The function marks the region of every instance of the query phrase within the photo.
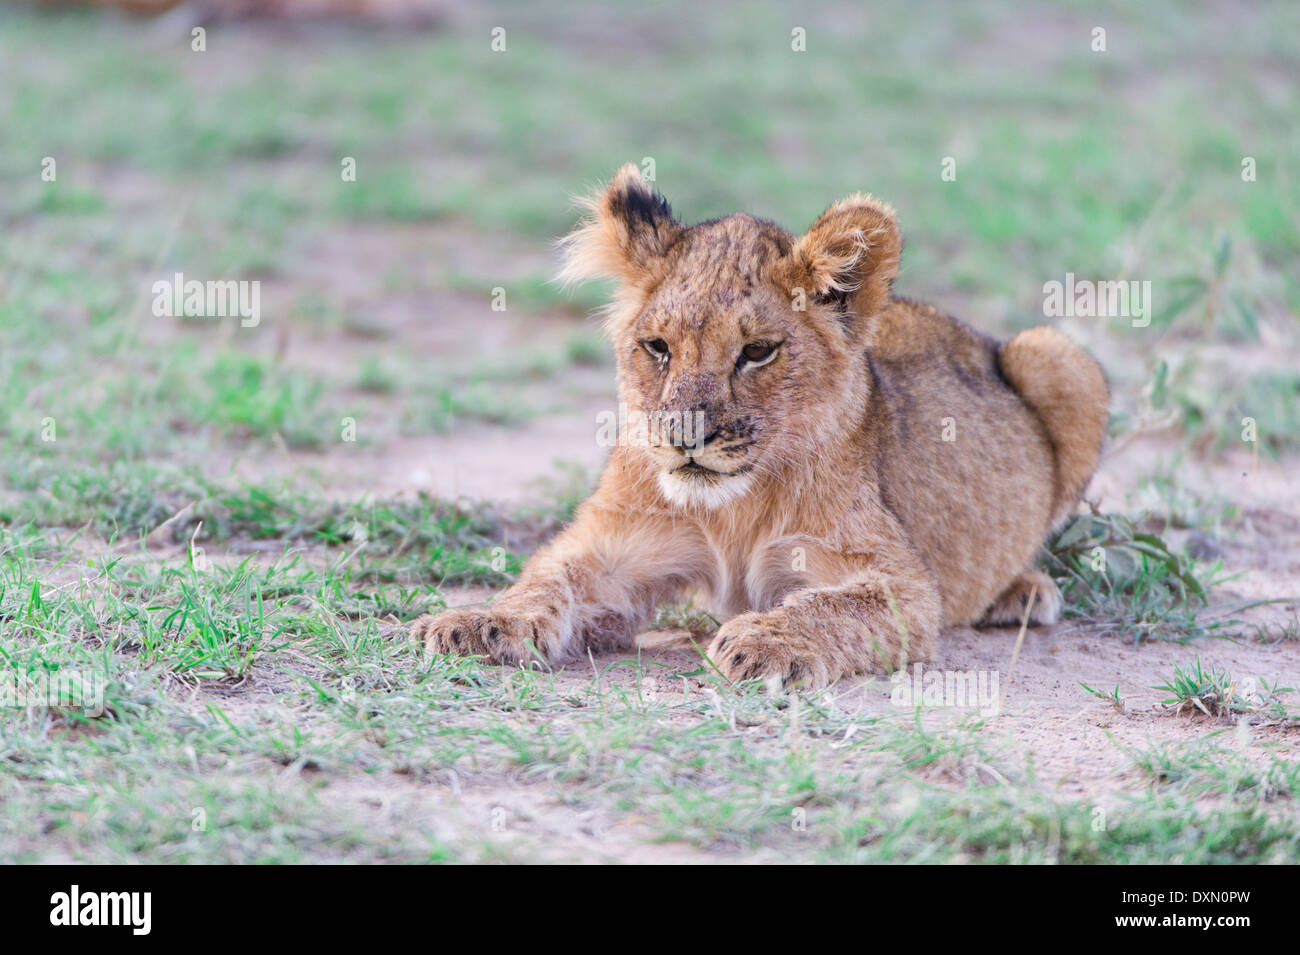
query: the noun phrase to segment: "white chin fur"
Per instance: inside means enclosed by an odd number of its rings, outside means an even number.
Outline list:
[[[660,489],[669,502],[680,507],[695,506],[710,510],[717,509],[739,498],[748,492],[753,482],[749,473],[715,479],[702,479],[698,477],[682,476],[670,471],[662,471],[657,475]]]

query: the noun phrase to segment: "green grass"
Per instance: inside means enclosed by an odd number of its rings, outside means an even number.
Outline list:
[[[1090,622],[1114,627],[1138,642],[1151,639],[1189,640],[1239,628],[1242,621],[1231,614],[1249,609],[1245,606],[1211,605],[1210,591],[1225,578],[1221,561],[1208,568],[1183,551],[1173,549],[1161,535],[1143,529],[1144,515],[1134,518],[1119,514],[1095,514],[1073,516],[1046,544],[1044,566],[1060,585],[1069,613]]]
[[[243,355],[219,355],[206,377],[209,393],[207,400],[197,402],[195,408],[196,423],[209,423],[219,426],[235,440],[280,434],[291,447],[314,447],[322,445],[333,435],[334,425],[344,415],[323,413],[319,406],[325,388],[322,383],[300,375],[276,375],[269,362]]]
[[[1233,446],[1272,457],[1300,449],[1300,376],[1289,370],[1264,370],[1258,374],[1243,376],[1228,373],[1225,367],[1237,359],[1220,349],[1186,350],[1175,369],[1162,359],[1157,366],[1147,405],[1150,413],[1170,419],[1198,445],[1217,453]]]
[[[713,696],[681,696],[678,672],[635,660],[632,684],[600,671],[574,689],[543,673],[489,671],[470,659],[427,658],[404,642],[398,623],[441,602],[435,588],[374,580],[374,568],[399,564],[405,540],[428,520],[379,507],[356,538],[337,531],[347,514],[294,515],[269,496],[249,492],[216,535],[322,541],[316,548],[235,562],[188,548],[181,561],[158,561],[145,551],[86,553],[81,578],[68,565],[68,542],[40,532],[4,533],[0,552],[0,654],[5,672],[30,680],[35,672],[72,674],[104,688],[104,714],[95,718],[55,700],[8,708],[0,735],[0,792],[7,806],[0,856],[19,861],[65,857],[85,861],[470,861],[564,859],[550,830],[574,812],[612,821],[633,815],[643,836],[737,857],[797,856],[835,862],[1271,862],[1300,860],[1300,834],[1271,808],[1294,795],[1295,764],[1277,760],[1259,770],[1278,782],[1267,790],[1225,785],[1222,766],[1159,753],[1137,754],[1136,766],[1161,766],[1158,785],[1107,806],[1107,827],[1096,828],[1096,805],[1066,801],[1036,781],[1031,765],[1009,749],[996,724],[929,725],[842,711],[829,696],[777,698],[713,681]],[[427,817],[398,820],[330,790],[400,791],[453,776],[469,793],[513,780],[526,793],[545,788],[567,807],[559,821],[544,812],[516,820],[505,835],[467,825],[451,839]],[[1185,793],[1206,786],[1228,800],[1213,810],[1188,810]],[[660,625],[691,626],[690,607],[663,616]]]
[[[1117,712],[1121,713],[1125,712],[1125,701],[1120,695],[1118,683],[1109,693],[1090,687],[1086,684],[1080,683],[1079,685],[1090,695],[1111,705]]]
[[[593,311],[608,303],[611,287],[608,282],[597,281],[574,288],[564,288],[548,274],[524,273],[509,285],[507,300],[509,307],[519,307],[531,311],[580,308],[585,311]],[[481,294],[499,284],[499,276],[450,272],[444,278],[449,288],[471,294]]]
[[[149,673],[125,676],[109,690],[110,716],[87,723],[72,715],[27,710],[5,724],[0,746],[9,768],[0,778],[7,811],[0,837],[6,859],[25,861],[57,855],[84,861],[482,861],[500,854],[523,861],[567,858],[565,850],[534,844],[573,815],[610,821],[634,815],[646,839],[679,842],[726,856],[790,856],[833,862],[1139,863],[1294,862],[1300,853],[1300,835],[1274,807],[1295,797],[1295,764],[1279,759],[1255,771],[1271,784],[1252,787],[1240,766],[1167,752],[1135,752],[1133,761],[1157,777],[1152,789],[1109,804],[1100,829],[1096,806],[1059,799],[975,726],[941,731],[847,714],[809,700],[773,701],[721,688],[717,703],[680,703],[670,693],[655,702],[593,683],[583,692],[558,696],[545,677],[490,678],[465,660],[419,663],[385,640],[334,646],[320,637],[317,671],[278,696],[292,724],[214,699],[203,708],[178,704]],[[467,794],[511,779],[524,800],[541,791],[561,794],[563,810],[516,816],[499,836],[486,823],[493,796],[450,837],[438,834],[428,811],[396,819],[334,794],[350,785],[403,792],[402,780],[437,782],[454,776]],[[1188,810],[1187,794],[1209,790],[1224,799],[1213,811]],[[38,728],[53,718],[53,734]],[[829,742],[854,740],[834,751]]]
[[[1221,730],[1193,742],[1167,744],[1129,751],[1135,765],[1148,776],[1154,785],[1194,797],[1209,797],[1234,802],[1245,794],[1258,808],[1285,807],[1300,793],[1300,765],[1278,744],[1266,744],[1257,751],[1242,748],[1240,731]],[[1237,737],[1238,745],[1229,745],[1229,733]]]
[[[1227,670],[1213,665],[1203,666],[1199,656],[1192,665],[1185,667],[1175,666],[1172,677],[1155,689],[1171,694],[1163,702],[1177,713],[1198,711],[1210,717],[1250,715],[1256,717],[1286,720],[1300,720],[1300,711],[1291,712],[1284,697],[1297,692],[1294,688],[1279,686],[1276,681],[1271,684],[1261,681],[1239,684]]]
[[[104,714],[94,717],[57,699],[7,707],[0,731],[0,793],[7,806],[0,855],[15,862],[64,857],[84,861],[469,861],[565,859],[551,831],[576,813],[609,822],[633,815],[642,836],[739,858],[800,857],[835,862],[1293,862],[1300,858],[1300,832],[1274,809],[1296,795],[1296,764],[1277,753],[1250,764],[1270,785],[1248,786],[1247,766],[1164,750],[1134,751],[1133,763],[1156,778],[1151,790],[1116,797],[1097,828],[1097,806],[1066,800],[1036,780],[1031,764],[1011,750],[996,723],[928,724],[842,710],[829,695],[779,697],[714,681],[711,695],[681,695],[680,672],[632,659],[632,684],[605,669],[572,686],[544,673],[489,671],[473,660],[426,657],[407,644],[395,624],[440,602],[436,590],[364,581],[352,542],[267,559],[217,563],[190,548],[181,562],[157,561],[144,552],[88,554],[85,578],[68,574],[65,542],[40,533],[4,533],[0,556],[0,658],[10,679],[60,672],[103,687]],[[363,801],[367,792],[401,792],[454,777],[469,794],[503,784],[558,794],[563,812],[529,814],[498,835],[481,821],[446,834],[429,814],[399,820]],[[388,516],[364,545],[390,557],[403,537]],[[1222,797],[1215,809],[1188,809],[1189,792]],[[264,521],[280,531],[279,511],[263,503]]]

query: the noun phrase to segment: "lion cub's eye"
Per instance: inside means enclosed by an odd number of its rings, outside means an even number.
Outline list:
[[[760,366],[769,362],[775,357],[777,350],[777,344],[765,342],[756,342],[745,345],[737,364],[741,366],[747,365]]]
[[[667,343],[661,338],[642,341],[641,343],[648,353],[657,360],[663,360],[669,357],[669,348]]]

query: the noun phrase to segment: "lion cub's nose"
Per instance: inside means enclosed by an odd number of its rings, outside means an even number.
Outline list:
[[[674,432],[670,437],[671,444],[676,448],[683,451],[696,451],[701,450],[719,438],[721,434],[721,430],[714,430],[701,439],[695,435],[689,434],[684,435],[680,432]]]
[[[665,443],[679,450],[699,450],[720,436],[720,430],[713,427],[707,414],[700,410],[695,409],[682,413],[666,413],[662,419],[662,437]]]

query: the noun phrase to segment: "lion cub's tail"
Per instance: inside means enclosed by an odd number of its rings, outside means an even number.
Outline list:
[[[1054,452],[1056,468],[1051,524],[1053,529],[1072,512],[1087,482],[1096,468],[1108,421],[1109,390],[1100,366],[1088,353],[1053,328],[1040,326],[1021,332],[999,348],[998,357],[1003,375],[1044,424]]]

